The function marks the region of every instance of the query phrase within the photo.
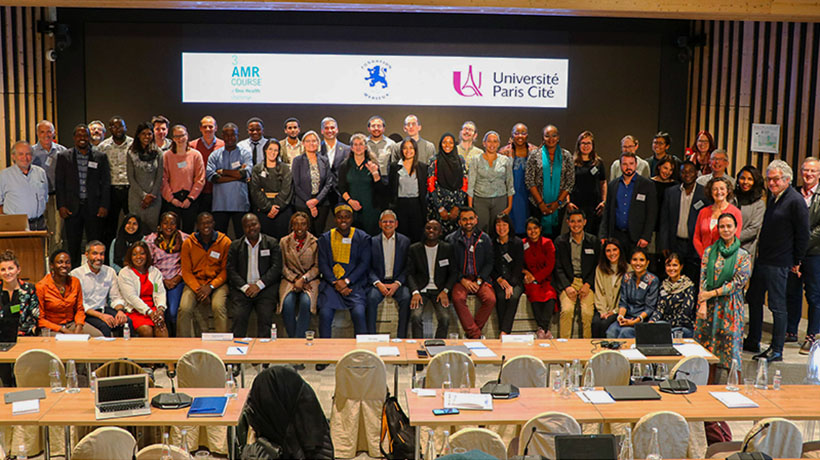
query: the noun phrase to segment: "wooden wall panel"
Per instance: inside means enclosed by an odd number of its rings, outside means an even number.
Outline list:
[[[32,143],[36,142],[36,124],[39,120],[48,119],[56,123],[54,119],[56,112],[56,97],[51,93],[55,87],[53,80],[54,63],[46,59],[47,51],[53,47],[53,38],[37,33],[37,22],[47,16],[44,8],[6,6],[0,9],[0,71],[0,168],[4,168],[10,164],[10,148],[17,140],[27,140]]]

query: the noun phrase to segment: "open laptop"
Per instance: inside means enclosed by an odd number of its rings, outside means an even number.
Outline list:
[[[615,436],[610,434],[596,434],[594,435],[559,435],[555,436],[556,460],[586,460],[590,459],[603,460],[617,460],[617,446]]]
[[[636,338],[636,347],[640,352],[646,356],[679,356],[682,354],[673,346],[672,337],[671,324],[660,322],[658,323],[638,323],[635,328]]]
[[[470,350],[464,345],[446,345],[442,346],[427,346],[426,349],[430,357],[434,356],[445,351],[458,351],[467,354],[468,356],[472,354]]]
[[[25,214],[14,214],[12,215],[0,215],[0,232],[28,231],[28,216]]]
[[[0,352],[7,351],[16,345],[18,336],[19,316],[18,314],[8,314],[8,310],[0,312]]]
[[[143,374],[101,378],[96,379],[95,404],[96,420],[144,415],[151,414],[148,396],[148,374]]]

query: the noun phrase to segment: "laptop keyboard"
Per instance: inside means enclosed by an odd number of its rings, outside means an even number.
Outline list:
[[[124,403],[116,404],[104,405],[99,408],[100,412],[108,413],[109,412],[122,411],[140,409],[145,407],[145,404],[142,400],[137,402]]]

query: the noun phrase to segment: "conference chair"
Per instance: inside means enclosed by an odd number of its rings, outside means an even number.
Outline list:
[[[78,443],[73,447],[71,457],[75,460],[132,460],[136,451],[136,441],[132,435],[127,431],[118,427],[100,427],[87,435]]]
[[[675,412],[667,411],[660,411],[644,415],[637,423],[633,431],[633,446],[635,458],[646,458],[650,451],[650,444],[654,427],[658,429],[658,436],[661,458],[684,458],[688,455],[689,441],[689,427],[685,418]]]
[[[224,389],[226,380],[226,372],[224,362],[214,353],[208,350],[196,349],[187,352],[178,360],[176,368],[177,388],[215,388]],[[183,427],[173,426],[171,432],[171,437],[174,444],[180,444],[182,428],[187,429],[187,446],[191,452],[201,446],[206,446],[209,451],[227,454],[227,428],[215,426],[210,427],[200,426],[193,426]]]
[[[488,429],[480,428],[465,428],[453,434],[449,437],[450,443],[452,449],[463,448],[468,451],[473,450],[478,450],[493,456],[501,460],[506,460],[507,456],[506,445],[498,434]]]
[[[725,442],[712,444],[706,451],[706,458],[725,458],[733,453],[740,452],[746,444],[746,452],[765,452],[773,458],[800,458],[804,451],[803,438],[801,433],[797,426],[792,422],[783,418],[773,417],[758,421],[749,431],[742,441]]]
[[[523,428],[517,445],[518,455],[524,455],[524,450],[527,449],[527,454],[535,454],[544,456],[548,458],[556,458],[554,435],[578,435],[582,434],[581,426],[571,415],[560,412],[544,412],[527,421]]]
[[[449,380],[451,383],[451,388],[473,388],[475,385],[475,365],[470,357],[465,353],[458,351],[449,350],[438,354],[429,362],[425,379],[425,388],[441,388],[443,382]]]
[[[164,445],[162,444],[152,444],[141,449],[136,455],[136,460],[169,460],[162,457]],[[171,460],[190,460],[190,455],[186,454],[181,448],[173,445],[170,445]]]
[[[546,365],[536,357],[528,355],[520,355],[509,360],[504,363],[501,375],[501,379],[502,383],[512,384],[520,388],[541,387],[547,387],[548,371]],[[486,427],[497,433],[507,446],[514,439],[520,435],[522,425],[491,425]]]
[[[611,350],[603,350],[593,355],[587,363],[584,369],[592,367],[596,386],[629,385],[630,373],[630,364],[627,358],[623,356],[620,352]]]
[[[381,413],[387,394],[387,378],[385,364],[379,356],[368,350],[354,350],[345,354],[335,367],[335,387],[330,419],[331,436],[336,456],[340,458],[352,458],[361,450],[367,451],[369,457],[381,457],[379,444],[381,425]]]
[[[691,356],[683,359],[674,365],[670,373],[671,378],[676,379],[687,379],[699,386],[708,385],[709,371],[709,365],[705,358],[697,356]],[[707,447],[707,441],[703,422],[688,422],[690,431],[689,448],[689,452],[688,456],[692,458],[704,458]]]

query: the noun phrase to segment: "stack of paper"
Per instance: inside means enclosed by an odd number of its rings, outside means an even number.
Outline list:
[[[246,346],[229,346],[226,355],[231,356],[246,355],[248,351],[248,347]]]
[[[606,404],[615,403],[615,401],[607,391],[601,390],[590,390],[586,391],[581,391],[575,392],[581,400],[587,403],[598,404]]]
[[[482,358],[496,357],[497,355],[485,345],[479,341],[467,341],[463,344],[477,357],[484,357]]]
[[[400,356],[400,352],[398,347],[394,346],[378,346],[377,349],[377,353],[379,357],[388,356]]]
[[[88,341],[91,335],[87,334],[58,334],[54,337],[56,341]]]
[[[630,361],[635,360],[641,360],[646,359],[646,356],[637,349],[620,349],[620,353]]]
[[[695,343],[688,343],[684,344],[677,344],[673,346],[685,357],[694,356],[706,357],[710,357],[712,354],[707,350],[699,344]]]
[[[31,399],[33,400],[18,401],[12,403],[12,415],[20,415],[34,413],[38,413],[40,408],[39,401],[38,399]]]
[[[759,405],[744,395],[737,392],[709,392],[712,396],[724,404],[728,408],[757,408]]]
[[[488,394],[468,393],[446,392],[444,394],[444,408],[454,408],[464,410],[493,410],[493,404],[492,395]]]

